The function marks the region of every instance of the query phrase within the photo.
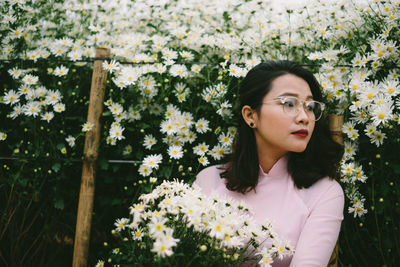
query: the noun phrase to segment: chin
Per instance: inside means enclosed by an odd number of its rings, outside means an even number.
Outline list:
[[[300,153],[304,152],[306,150],[306,146],[300,146],[302,147],[297,147],[292,149],[291,151],[293,152]]]

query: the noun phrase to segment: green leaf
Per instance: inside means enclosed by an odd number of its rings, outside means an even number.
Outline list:
[[[56,145],[57,149],[59,149],[59,150],[65,147],[65,145],[61,143],[60,143]]]
[[[170,178],[172,171],[171,167],[167,166],[163,166],[162,168],[161,166],[160,172],[160,176],[166,178],[166,179]]]
[[[59,163],[55,163],[54,165],[53,163],[52,170],[57,173],[60,169],[61,168],[61,164]]]
[[[54,203],[54,207],[57,209],[63,210],[64,208],[64,200],[61,198],[57,199],[56,199]]]
[[[107,160],[103,159],[100,159],[99,162],[100,169],[105,170],[107,170],[109,165]]]

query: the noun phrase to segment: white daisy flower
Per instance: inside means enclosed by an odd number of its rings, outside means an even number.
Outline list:
[[[120,70],[120,64],[115,60],[110,61],[112,62],[104,61],[102,65],[103,69],[109,71],[111,73],[116,72]]]
[[[150,150],[154,144],[155,145],[157,142],[157,141],[153,135],[150,134],[145,136],[143,145],[145,148]]]
[[[47,112],[43,114],[42,113],[41,119],[46,121],[49,122],[51,121],[49,120],[52,120],[54,116],[54,113],[52,112]]]
[[[183,153],[182,148],[181,146],[177,146],[173,145],[168,148],[168,153],[171,158],[175,159],[179,159],[183,157]]]
[[[124,129],[124,128],[119,125],[115,125],[111,127],[109,131],[109,136],[114,139],[119,140],[125,139],[125,138],[122,133],[123,133]]]
[[[160,154],[153,154],[155,155],[150,155],[145,157],[142,162],[143,165],[147,167],[152,169],[154,168],[158,168],[159,165],[162,161],[162,155]]]
[[[66,141],[70,147],[74,147],[75,146],[75,142],[76,138],[71,135],[70,135],[66,138],[65,139]]]
[[[53,73],[56,76],[61,77],[67,75],[69,70],[68,68],[62,65],[58,67],[57,66]]]
[[[82,132],[87,132],[92,130],[94,126],[94,124],[89,122],[87,122],[83,124],[82,127]]]
[[[41,110],[40,103],[36,101],[31,101],[33,102],[28,102],[24,107],[24,114],[28,116],[31,116],[36,117],[39,113]]]
[[[123,230],[127,227],[129,223],[129,219],[127,218],[120,218],[122,219],[117,219],[115,223],[114,224],[116,227],[115,231],[120,232]]]
[[[53,108],[55,112],[59,113],[65,111],[65,104],[62,103],[58,103],[54,105]]]
[[[7,92],[6,92],[3,98],[3,103],[7,104],[11,104],[12,105],[18,103],[20,99],[19,100],[20,94],[14,91],[15,90],[11,90]]]

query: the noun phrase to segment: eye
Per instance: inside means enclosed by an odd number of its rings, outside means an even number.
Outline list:
[[[296,106],[297,104],[297,100],[294,98],[285,98],[281,99],[282,106],[283,104],[286,108],[287,107],[291,108]]]
[[[316,103],[314,101],[310,101],[306,103],[306,109],[309,111],[313,111],[315,108]]]

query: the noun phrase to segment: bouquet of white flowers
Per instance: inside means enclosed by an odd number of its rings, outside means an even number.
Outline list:
[[[281,240],[273,230],[270,222],[261,225],[255,222],[251,215],[251,211],[242,203],[217,197],[209,197],[202,194],[198,186],[176,181],[165,181],[150,193],[139,196],[140,202],[130,206],[130,218],[122,218],[115,221],[116,231],[121,238],[120,246],[112,250],[108,262],[118,265],[131,264],[138,266],[197,266],[237,266],[244,263],[263,266],[269,266],[276,257],[282,258],[293,253],[291,246],[285,241]],[[105,262],[100,260],[96,266],[102,266]]]

